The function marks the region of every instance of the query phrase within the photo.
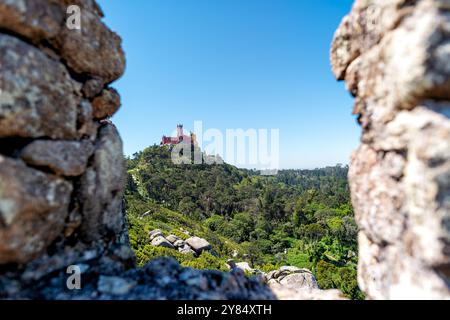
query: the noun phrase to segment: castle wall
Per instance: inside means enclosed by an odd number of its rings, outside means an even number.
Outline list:
[[[335,35],[331,55],[333,70],[338,79],[345,80],[347,88],[355,98],[354,111],[362,130],[360,147],[352,154],[349,176],[353,204],[360,229],[358,278],[360,287],[373,299],[423,298],[450,298],[450,110],[450,6],[447,0],[426,0],[410,1],[406,0],[384,1],[356,0],[350,14],[344,18]]]

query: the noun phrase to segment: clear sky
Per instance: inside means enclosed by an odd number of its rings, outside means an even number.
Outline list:
[[[162,135],[172,133],[177,123],[183,123],[187,130],[193,129],[194,120],[202,120],[205,128],[231,129],[266,128],[280,129],[280,160],[282,168],[312,168],[348,162],[352,150],[357,146],[360,129],[351,113],[353,101],[342,83],[336,82],[331,72],[329,60],[330,45],[334,32],[343,16],[350,10],[352,0],[131,0],[99,0],[100,4],[105,13],[105,22],[122,37],[127,59],[126,73],[114,86],[121,92],[123,106],[113,119],[120,131],[124,142],[125,154],[130,155],[160,141]]]

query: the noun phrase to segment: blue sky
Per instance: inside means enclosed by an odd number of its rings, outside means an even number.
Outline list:
[[[350,10],[352,0],[132,0],[99,0],[106,16],[104,21],[122,37],[127,59],[126,74],[113,85],[121,92],[123,106],[113,119],[120,131],[124,142],[125,154],[130,155],[160,141],[162,134],[171,134],[177,123],[183,123],[187,130],[193,129],[194,121],[201,120],[205,128],[231,129],[266,128],[280,129],[280,160],[282,168],[312,168],[349,162],[350,152],[358,145],[359,129],[351,112],[353,102],[342,83],[336,82],[330,70],[329,51],[333,34],[343,16]]]

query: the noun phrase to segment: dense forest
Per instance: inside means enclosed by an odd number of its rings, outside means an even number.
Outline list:
[[[348,167],[339,165],[315,170],[281,170],[276,176],[262,176],[256,171],[239,169],[228,164],[174,165],[171,160],[170,148],[155,145],[126,159],[128,177],[126,193],[127,210],[130,228],[130,241],[140,263],[144,264],[151,258],[162,255],[172,255],[184,265],[199,268],[213,268],[224,270],[224,262],[236,251],[254,267],[264,271],[273,270],[282,265],[291,265],[309,269],[315,274],[321,289],[337,288],[350,298],[359,299],[363,297],[356,280],[357,250],[357,229],[350,200],[347,179]],[[198,258],[193,258],[174,251],[150,246],[147,233],[154,227],[182,236],[181,230],[189,230],[199,236],[203,236],[211,242],[217,254],[204,253]]]

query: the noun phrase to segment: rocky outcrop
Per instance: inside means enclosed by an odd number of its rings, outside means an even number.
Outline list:
[[[306,289],[302,288],[298,289],[294,287],[287,287],[281,284],[271,284],[270,287],[273,293],[278,300],[347,300],[339,290],[334,290]]]
[[[154,230],[153,230],[149,232],[149,240],[151,241],[155,238],[160,236],[163,237],[164,237],[164,235],[162,231],[158,229]]]
[[[170,243],[176,245],[174,244],[178,242],[176,241],[182,241],[178,236],[174,235],[170,235],[166,237],[168,238],[167,239]],[[178,244],[180,244],[179,242]]]
[[[7,281],[0,277],[0,294],[6,294],[11,298],[53,299],[66,300],[70,299],[79,300],[159,300],[163,299],[176,300],[182,299],[187,300],[193,299],[208,300],[226,300],[230,299],[237,300],[249,299],[266,300],[276,298],[270,289],[261,281],[255,278],[251,279],[238,272],[225,273],[211,270],[197,270],[182,267],[172,258],[155,259],[142,268],[131,268],[125,269],[113,259],[105,260],[105,257],[91,259],[82,264],[83,270],[83,275],[81,279],[82,290],[68,290],[60,285],[67,282],[67,272],[54,272],[51,278],[45,277],[32,287],[23,289],[17,282]],[[113,258],[118,259],[118,255]]]
[[[268,273],[265,277],[267,282],[272,285],[280,284],[290,288],[299,289],[320,289],[315,278],[311,271],[307,269],[302,269],[297,267],[289,266],[284,266],[279,269]]]
[[[312,272],[308,269],[304,269],[293,266],[283,266],[277,270],[275,270],[265,273],[257,269],[252,268],[248,262],[240,262],[236,263],[233,259],[227,259],[227,267],[233,272],[239,272],[243,274],[252,275],[264,281],[269,287],[277,299],[282,300],[347,300],[339,290],[324,290],[320,289],[316,279]]]
[[[259,270],[252,268],[248,262],[241,262],[235,263],[231,258],[228,262],[231,269],[233,269],[233,267],[237,268],[243,271],[244,272],[251,274],[257,274]]]
[[[244,273],[248,275],[255,276],[261,276],[263,280],[267,282],[267,279],[265,274],[261,270],[251,267],[249,263],[245,261],[237,262],[236,263],[234,259],[228,259],[226,263],[226,266],[231,270],[239,270]]]
[[[359,262],[358,275],[360,288],[372,299],[423,298],[450,298],[450,76],[450,7],[447,0],[408,0],[382,1],[356,0],[351,12],[343,21],[335,35],[331,55],[333,70],[337,78],[346,81],[347,87],[355,98],[354,112],[362,129],[361,144],[352,157],[349,175],[353,203],[359,228]]]
[[[284,266],[276,270],[275,270],[263,275],[265,281],[269,286],[276,297],[281,300],[347,300],[339,290],[321,290],[315,277],[310,270],[291,266]]]
[[[185,240],[185,243],[190,246],[192,250],[194,250],[197,254],[201,254],[203,251],[207,251],[212,249],[211,245],[210,244],[207,240],[197,237],[192,237]]]
[[[149,239],[152,246],[161,247],[177,250],[181,253],[186,254],[191,254],[197,257],[201,255],[202,252],[207,251],[215,254],[209,242],[205,239],[197,237],[190,237],[185,240],[183,240],[177,236],[172,234],[165,237],[164,233],[160,229],[156,229],[149,232]]]
[[[175,247],[166,239],[162,236],[157,236],[159,237],[154,238],[151,243],[153,247],[154,246],[159,247],[163,247],[171,249],[175,249]]]

